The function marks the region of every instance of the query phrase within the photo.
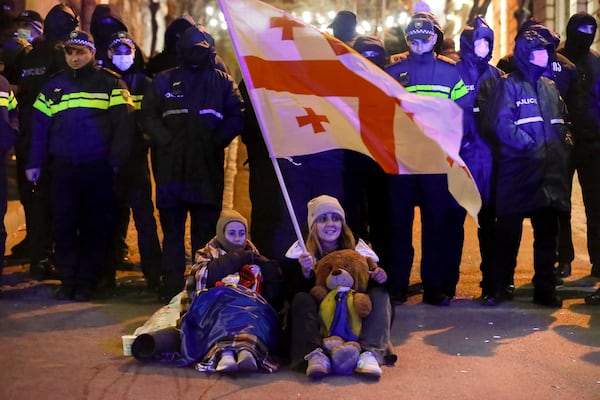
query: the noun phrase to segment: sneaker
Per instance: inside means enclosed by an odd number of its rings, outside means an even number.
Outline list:
[[[330,374],[331,370],[331,366],[330,361],[328,357],[321,348],[317,348],[303,358],[308,361],[308,365],[306,370],[306,374],[309,378],[314,379],[318,379]]]
[[[257,363],[255,358],[253,354],[249,351],[244,349],[238,352],[237,357],[237,366],[239,370],[246,371],[257,371]]]
[[[231,350],[221,352],[221,357],[217,365],[216,370],[218,372],[234,372],[238,370],[238,365],[234,357],[234,354]]]
[[[376,358],[374,354],[369,351],[364,351],[360,356],[357,363],[355,370],[356,373],[364,374],[373,377],[378,378],[382,375],[382,371]]]

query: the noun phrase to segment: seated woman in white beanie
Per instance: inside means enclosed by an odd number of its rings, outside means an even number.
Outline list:
[[[293,369],[306,369],[306,374],[311,378],[319,378],[331,373],[331,361],[335,364],[336,360],[330,360],[322,341],[317,301],[308,293],[315,283],[315,277],[312,269],[315,262],[333,251],[345,249],[353,249],[377,262],[378,258],[371,248],[361,239],[356,239],[345,221],[345,212],[336,198],[326,195],[321,195],[308,202],[308,218],[309,232],[306,242],[307,252],[303,252],[298,243],[294,243],[287,252],[286,257],[298,260],[300,266],[286,284],[291,287],[293,291],[288,320],[290,339],[290,362]],[[357,349],[355,355],[345,353],[343,357],[356,357],[357,363],[354,372],[378,378],[383,374],[379,364],[393,364],[396,360],[390,341],[391,307],[388,291],[381,285],[388,279],[385,271],[378,267],[374,270],[369,272],[370,278],[368,293],[371,298],[373,305],[371,314],[363,320],[363,327],[359,340],[362,349],[360,355]]]

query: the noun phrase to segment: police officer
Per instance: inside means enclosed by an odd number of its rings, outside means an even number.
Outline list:
[[[415,251],[412,245],[412,229],[415,205],[420,207],[422,226],[422,248],[421,275],[424,293],[423,298],[424,302],[434,305],[449,305],[455,291],[458,280],[464,234],[463,224],[466,214],[449,192],[446,174],[428,174],[424,175],[389,175],[387,192],[390,212],[388,231],[389,242],[382,256],[382,263],[388,272],[391,295],[395,300],[402,301],[406,299],[411,268]],[[405,32],[410,51],[407,58],[387,67],[386,71],[410,92],[424,95],[444,97],[458,102],[467,94],[467,90],[453,62],[446,58],[439,58],[433,51],[438,39],[433,21],[427,18],[413,17]]]
[[[598,112],[596,107],[597,99],[594,92],[595,84],[600,77],[600,55],[589,48],[595,39],[597,28],[597,23],[593,15],[583,12],[572,15],[567,25],[567,37],[564,47],[557,51],[565,56],[576,65],[579,76],[576,82],[572,101],[568,103],[574,141],[573,156],[573,163],[577,173],[582,192],[587,224],[587,244],[590,261],[592,265],[590,273],[596,278],[600,278],[600,122],[596,116]],[[559,271],[565,276],[571,272],[564,268]]]
[[[554,268],[559,211],[569,211],[568,159],[569,147],[568,131],[565,123],[566,108],[553,82],[543,76],[547,68],[550,54],[554,47],[534,30],[528,30],[516,38],[514,54],[517,70],[497,80],[489,109],[488,117],[494,127],[497,140],[497,148],[493,151],[497,168],[495,191],[495,209],[496,213],[494,250],[489,282],[489,295],[501,299],[506,283],[512,279],[514,261],[517,255],[521,239],[522,222],[526,218],[530,218],[534,233],[534,303],[550,307],[562,307],[562,301],[555,291]]]
[[[52,245],[50,227],[49,184],[49,168],[42,168],[42,172],[35,186],[25,178],[25,166],[28,161],[31,143],[32,132],[31,127],[33,105],[42,86],[52,75],[66,67],[62,45],[63,41],[67,39],[70,32],[77,27],[79,22],[78,17],[73,8],[64,4],[58,4],[51,9],[46,16],[44,23],[44,34],[36,40],[31,51],[24,57],[20,73],[21,78],[18,91],[20,132],[15,145],[15,152],[17,160],[17,180],[20,198],[24,209],[27,229],[26,239],[12,249],[13,254],[28,255],[30,259],[30,273],[36,278],[40,279],[49,277],[54,271],[51,261]]]
[[[161,250],[157,232],[157,226],[155,217],[148,160],[149,138],[142,129],[140,123],[141,105],[144,93],[151,84],[151,80],[135,62],[136,52],[136,44],[130,35],[124,31],[114,33],[108,46],[109,67],[120,73],[130,92],[133,101],[136,123],[134,127],[134,133],[131,153],[119,174],[117,185],[117,208],[115,225],[116,229],[111,256],[110,265],[118,267],[123,259],[121,244],[126,238],[131,209],[137,232],[137,240],[142,269],[149,289],[153,290],[158,288],[160,273]],[[109,268],[106,275],[108,285],[114,282],[115,268]]]
[[[491,141],[480,128],[480,114],[492,92],[495,82],[501,76],[502,71],[488,63],[491,59],[494,40],[494,33],[482,17],[478,15],[472,23],[466,25],[460,37],[460,50],[461,60],[457,64],[457,68],[468,90],[468,94],[464,98],[468,106],[464,108],[463,119],[463,137],[460,154],[468,167],[478,187],[482,200],[482,207],[478,215],[478,235],[481,260],[480,268],[482,272],[482,300],[485,305],[487,301],[495,298],[489,296],[489,276],[488,271],[493,255],[493,229],[495,216],[493,207],[492,186],[493,171],[492,160]]]
[[[205,31],[194,26],[184,31],[177,43],[179,66],[162,72],[155,76],[150,90],[145,94],[142,104],[142,117],[143,127],[150,135],[156,150],[155,160],[156,201],[163,233],[163,262],[164,285],[161,296],[166,301],[181,290],[186,265],[184,238],[186,218],[190,214],[191,228],[192,255],[212,238],[221,209],[224,186],[224,149],[243,128],[243,102],[236,84],[229,75],[215,68],[215,49]]]
[[[11,89],[8,81],[4,76],[0,75],[0,279],[2,274],[2,269],[4,262],[4,254],[7,235],[4,223],[4,219],[7,209],[7,180],[5,160],[7,151],[12,147],[15,141],[17,133],[17,101]]]
[[[112,224],[114,200],[113,187],[114,176],[129,156],[133,124],[133,105],[126,85],[115,72],[95,66],[95,48],[92,37],[85,32],[76,30],[71,32],[64,44],[65,57],[67,68],[49,79],[44,85],[33,106],[32,119],[32,143],[26,171],[27,179],[34,184],[39,180],[42,168],[50,168],[52,177],[51,200],[53,220],[53,236],[55,243],[55,258],[62,283],[56,295],[57,299],[85,301],[90,299],[107,256]]]

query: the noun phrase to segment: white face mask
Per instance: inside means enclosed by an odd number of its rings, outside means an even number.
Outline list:
[[[489,54],[490,49],[489,48],[489,42],[485,39],[481,38],[483,39],[477,39],[474,43],[474,54],[481,58],[486,58]]]
[[[547,67],[548,63],[548,58],[549,58],[547,50],[543,49],[538,49],[540,50],[534,50],[531,52],[530,59],[530,63],[543,68]]]
[[[126,71],[133,65],[134,61],[134,57],[133,53],[128,55],[113,55],[112,58],[112,63],[121,71]]]

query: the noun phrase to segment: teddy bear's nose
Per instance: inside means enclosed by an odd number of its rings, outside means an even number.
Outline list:
[[[333,271],[332,274],[333,276],[337,276],[337,275],[341,274],[341,270],[338,269],[338,270]]]

